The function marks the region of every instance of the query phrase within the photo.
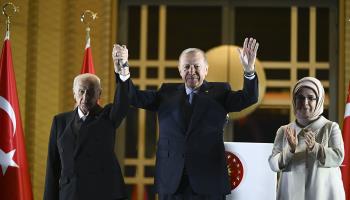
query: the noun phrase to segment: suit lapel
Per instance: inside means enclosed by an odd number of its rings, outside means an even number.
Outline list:
[[[99,114],[102,110],[102,106],[101,108],[98,104],[90,113],[86,119],[81,126],[79,131],[79,135],[77,139],[76,145],[74,153],[74,157],[76,157],[79,153],[83,145],[89,136],[88,132],[89,126],[90,126],[96,122]]]
[[[184,109],[184,102],[187,97],[186,95],[185,88],[184,84],[180,84],[177,88],[177,93],[175,97],[173,98],[173,102],[171,106],[178,106],[177,108],[173,109],[172,114],[175,121],[181,129],[185,132],[186,130],[185,124],[186,124],[184,116],[183,107]]]
[[[63,153],[63,149],[68,152],[74,152],[74,150],[76,142],[76,138],[73,132],[72,125],[74,118],[77,113],[77,111],[76,109],[70,113],[69,114],[66,118],[66,124],[62,133],[57,140],[59,141],[57,143],[59,148]]]

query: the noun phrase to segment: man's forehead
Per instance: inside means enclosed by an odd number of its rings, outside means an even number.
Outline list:
[[[197,52],[193,51],[191,52],[185,53],[181,55],[181,58],[193,59],[195,58],[204,59],[204,55],[200,52]]]
[[[180,62],[184,64],[200,64],[205,62],[205,60],[204,56],[198,53],[199,54],[187,54],[183,55],[180,59]]]
[[[77,86],[80,88],[91,88],[95,87],[95,82],[93,80],[87,79],[83,79],[79,81]]]

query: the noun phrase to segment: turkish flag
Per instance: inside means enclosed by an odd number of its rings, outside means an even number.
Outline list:
[[[344,119],[343,126],[343,133],[342,131],[343,136],[345,152],[345,156],[342,167],[341,167],[343,182],[345,190],[347,200],[350,200],[350,83],[349,81],[349,86],[347,98],[347,103],[346,103]]]
[[[131,196],[131,200],[137,200],[138,198],[138,190],[137,185],[134,185],[132,191]],[[144,189],[143,200],[148,200],[148,196],[147,189],[145,186]]]
[[[0,198],[6,200],[32,200],[33,198],[30,181],[30,177],[28,169],[28,165],[26,155],[26,151],[24,143],[24,135],[22,127],[21,117],[20,113],[13,66],[11,48],[9,37],[9,33],[7,31],[0,60],[0,136]]]
[[[91,48],[90,43],[90,37],[87,38],[87,40],[84,55],[83,63],[81,71],[81,74],[86,73],[96,74],[95,73],[95,71],[93,61]]]

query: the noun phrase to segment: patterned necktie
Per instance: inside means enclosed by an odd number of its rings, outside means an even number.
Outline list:
[[[83,122],[86,120],[87,116],[88,115],[84,115],[79,119]]]
[[[189,103],[192,104],[194,93],[194,91],[191,91],[189,94]]]

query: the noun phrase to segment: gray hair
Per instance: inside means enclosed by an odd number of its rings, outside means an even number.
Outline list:
[[[202,55],[205,63],[208,67],[208,63],[207,58],[204,51],[200,49],[196,48],[188,48],[184,50],[183,50],[179,57],[179,61],[181,58],[181,57],[187,54],[196,54],[194,55],[198,54]]]
[[[94,83],[95,89],[101,90],[102,89],[101,86],[101,82],[99,77],[94,74],[88,73],[83,73],[85,74],[80,74],[75,77],[73,83],[73,91],[74,93],[77,88],[79,83],[79,82],[83,80],[89,80]]]

